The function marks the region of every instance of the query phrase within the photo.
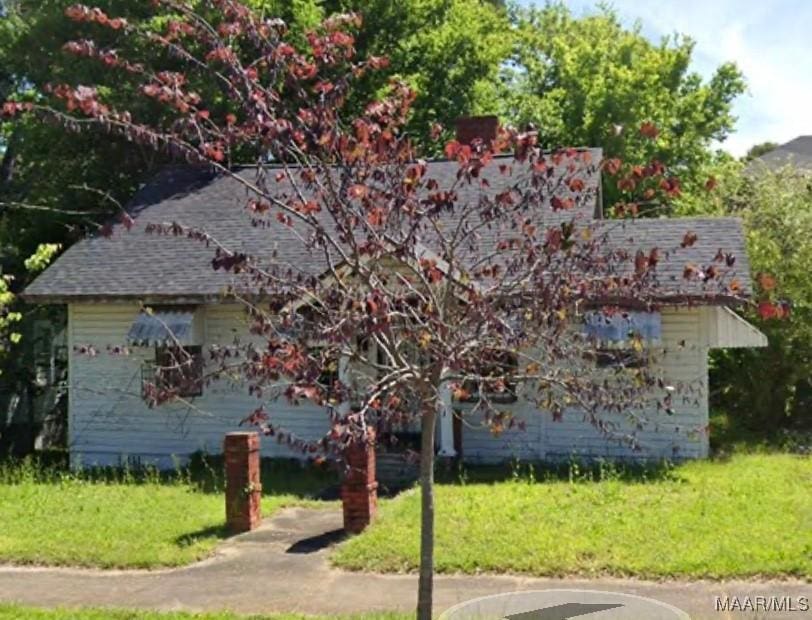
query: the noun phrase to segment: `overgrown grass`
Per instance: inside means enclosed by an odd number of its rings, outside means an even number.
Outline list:
[[[307,616],[298,614],[240,615],[225,612],[215,613],[196,614],[181,612],[155,612],[132,610],[94,609],[46,609],[0,604],[0,620],[250,620],[405,620],[413,615],[390,613],[374,613],[348,616]]]
[[[797,420],[795,428],[790,428],[777,426],[773,428],[749,428],[733,416],[725,412],[716,410],[710,414],[710,446],[713,454],[721,456],[734,454],[775,453],[812,454],[812,429],[808,420]]]
[[[691,462],[671,469],[619,471],[607,466],[585,473],[572,466],[564,477],[549,472],[542,479],[529,468],[511,480],[489,483],[466,481],[437,485],[436,564],[438,572],[518,572],[536,575],[605,574],[651,578],[722,578],[759,576],[812,578],[812,461],[807,457],[776,454],[736,455],[727,461]],[[382,571],[413,571],[418,566],[419,496],[414,490],[395,499],[382,502],[380,520],[366,532],[343,543],[334,554],[333,561],[343,568]]]
[[[99,469],[76,473],[27,460],[0,465],[0,562],[116,568],[150,568],[182,565],[204,558],[227,533],[224,527],[224,504],[220,467],[216,464],[202,464],[170,474],[147,470],[138,471]],[[274,464],[263,468],[263,514],[268,515],[281,506],[324,504],[313,499],[317,492],[330,484],[330,474],[303,469],[297,465]]]

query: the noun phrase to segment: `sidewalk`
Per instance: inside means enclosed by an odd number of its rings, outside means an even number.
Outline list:
[[[264,523],[258,530],[232,539],[222,545],[215,557],[186,568],[157,571],[107,571],[72,569],[0,567],[0,597],[1,601],[41,606],[104,606],[199,611],[229,610],[242,613],[293,612],[316,614],[341,614],[379,610],[414,610],[416,595],[416,575],[386,575],[344,572],[330,567],[327,560],[330,545],[340,539],[341,513],[334,510],[286,509]],[[734,618],[766,618],[762,615],[714,611],[716,595],[812,597],[812,585],[797,581],[777,582],[650,582],[620,579],[548,579],[511,576],[437,576],[435,583],[435,608],[438,613],[456,603],[490,594],[520,590],[560,588],[616,591],[657,599],[685,610],[696,620]],[[770,618],[812,618],[812,612],[766,615]]]

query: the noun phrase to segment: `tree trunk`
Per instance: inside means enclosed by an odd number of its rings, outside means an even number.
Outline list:
[[[420,559],[417,613],[417,620],[432,620],[434,552],[434,443],[436,412],[433,406],[422,415],[421,434],[420,474],[421,500]]]
[[[20,133],[19,129],[15,129],[12,133],[6,145],[6,149],[0,165],[0,189],[6,184],[11,182],[13,178],[15,170],[17,149]]]

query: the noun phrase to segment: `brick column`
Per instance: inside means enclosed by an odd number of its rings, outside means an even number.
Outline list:
[[[229,530],[235,534],[255,529],[261,523],[261,512],[260,508],[261,494],[259,447],[259,435],[255,432],[236,432],[226,434],[224,444],[226,495],[226,519]]]
[[[350,533],[360,533],[375,517],[377,509],[377,492],[378,484],[375,478],[375,431],[369,428],[366,441],[359,440],[345,451],[346,469],[341,487],[341,495],[343,508],[344,530]]]

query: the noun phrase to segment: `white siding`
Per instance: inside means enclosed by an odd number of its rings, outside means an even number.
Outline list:
[[[170,404],[150,410],[140,398],[142,361],[155,357],[152,347],[133,347],[129,356],[116,356],[107,351],[107,346],[121,346],[139,307],[133,304],[71,304],[69,308],[70,363],[69,440],[73,465],[118,464],[129,458],[169,468],[195,451],[220,452],[224,433],[238,429],[238,423],[261,403],[256,398],[249,396],[245,385],[222,381],[204,389],[203,396],[193,399],[193,406]],[[306,439],[318,439],[328,430],[328,423],[324,409],[312,405],[292,406],[282,398],[266,405],[274,421],[280,426]],[[235,337],[245,337],[247,330],[241,306],[235,304],[206,306],[202,309],[204,345],[233,343]],[[301,457],[271,438],[262,438],[263,456]],[[99,352],[93,357],[74,352],[72,348],[92,344]]]
[[[130,356],[114,356],[106,351],[107,347],[121,345],[139,308],[133,304],[72,304],[69,308],[70,383],[69,406],[69,438],[73,464],[118,464],[129,457],[166,467],[196,451],[220,452],[224,433],[238,429],[238,422],[261,403],[247,394],[246,385],[222,382],[204,389],[204,395],[193,400],[194,406],[166,405],[150,410],[140,398],[141,364],[154,355],[153,348],[133,348]],[[511,408],[526,425],[525,430],[508,430],[496,438],[474,417],[466,417],[463,433],[463,450],[466,461],[494,462],[512,459],[558,459],[571,457],[694,458],[708,455],[707,354],[705,315],[699,308],[663,311],[663,367],[669,380],[679,386],[671,417],[653,410],[647,413],[648,423],[637,435],[644,450],[636,454],[627,446],[609,442],[578,411],[567,412],[559,423],[522,400]],[[282,398],[267,404],[274,423],[306,439],[318,439],[329,429],[325,410],[313,405],[292,406]],[[202,309],[204,345],[227,344],[248,334],[242,307],[236,304],[208,305]],[[269,437],[261,439],[263,456],[299,456]],[[74,353],[73,347],[92,344],[100,353],[95,357]]]
[[[481,424],[481,420],[466,418],[463,434],[463,450],[466,461],[483,462],[497,462],[516,458],[546,460],[556,460],[578,457],[592,458],[597,457],[647,459],[678,459],[704,457],[708,454],[707,348],[702,339],[704,314],[697,308],[664,310],[662,320],[662,346],[658,353],[662,370],[667,379],[679,388],[674,399],[674,415],[668,415],[653,408],[645,413],[646,423],[636,434],[642,449],[635,453],[628,444],[608,440],[578,411],[566,411],[561,421],[553,421],[550,412],[540,412],[527,403],[516,403],[511,409],[526,425],[526,430],[510,430],[495,438]],[[608,418],[620,422],[619,417]]]

